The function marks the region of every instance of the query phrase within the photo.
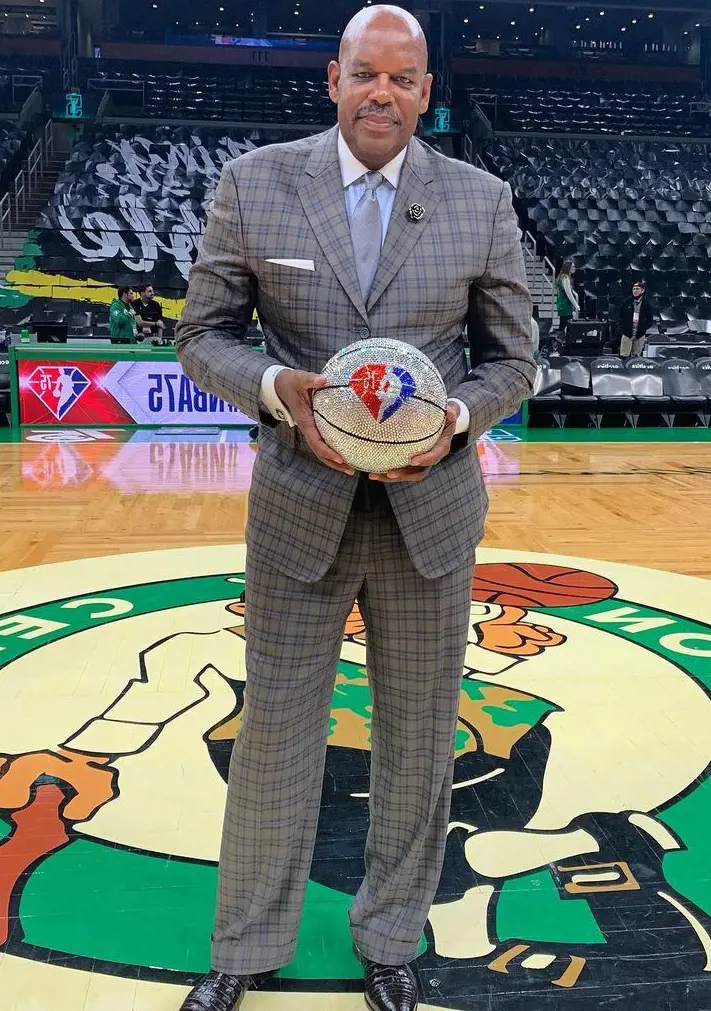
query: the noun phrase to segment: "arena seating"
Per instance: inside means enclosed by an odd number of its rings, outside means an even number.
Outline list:
[[[27,135],[25,130],[21,127],[10,123],[5,124],[0,124],[0,180],[6,169],[10,164],[22,145]]]
[[[41,83],[44,92],[49,95],[52,90],[60,90],[59,60],[43,59],[33,59],[26,57],[11,58],[4,56],[0,59],[0,112],[17,112],[37,84]],[[16,84],[13,90],[13,76]]]
[[[142,115],[164,119],[191,120],[208,120],[286,124],[332,124],[335,120],[334,107],[327,95],[325,74],[297,69],[260,71],[233,69],[229,72],[215,73],[213,68],[179,68],[164,72],[152,72],[116,66],[90,76],[90,87],[98,92],[109,88],[114,94],[114,101],[118,108],[130,101],[137,105]],[[127,85],[134,89],[132,95],[128,90]]]
[[[501,81],[469,88],[470,99],[480,101],[488,115],[487,104],[497,98],[496,126],[498,130],[510,130],[518,132],[581,133],[620,135],[658,135],[711,137],[711,119],[708,113],[692,111],[692,104],[703,97],[698,89],[676,85],[632,85],[596,83],[581,83],[543,80],[538,82],[513,85]]]
[[[708,268],[708,250],[711,233],[711,183],[709,179],[709,150],[706,145],[677,142],[646,143],[621,140],[579,141],[562,139],[500,138],[490,156],[495,171],[509,181],[532,230],[547,242],[551,258],[574,257],[580,274],[576,275],[598,316],[616,308],[628,294],[633,278],[645,278],[648,292],[664,323],[686,327],[690,322],[711,320],[711,279]]]
[[[43,272],[103,282],[111,286],[134,283],[149,278],[164,297],[182,298],[185,292],[188,272],[204,230],[207,212],[224,162],[262,144],[285,138],[279,131],[249,132],[211,128],[176,128],[164,126],[108,127],[96,132],[92,140],[76,145],[58,180],[50,202],[39,215],[36,241],[41,250],[36,263]]]
[[[711,416],[711,357],[695,360],[676,358],[663,361],[641,358],[622,360],[612,355],[590,360],[555,357],[540,359],[535,396],[530,402],[530,419],[533,426],[583,427],[626,426],[709,427]]]

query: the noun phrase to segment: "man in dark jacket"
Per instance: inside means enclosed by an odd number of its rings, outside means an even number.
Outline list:
[[[654,319],[652,310],[645,296],[645,289],[643,283],[638,281],[633,284],[632,291],[632,297],[623,304],[618,319],[621,331],[620,357],[625,358],[642,355],[646,340],[646,333],[652,324]]]

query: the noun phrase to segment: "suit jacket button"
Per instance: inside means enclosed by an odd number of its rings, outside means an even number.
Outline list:
[[[282,422],[285,418],[285,414],[281,409],[277,409],[275,413],[278,420],[282,420]]]
[[[368,339],[371,335],[371,331],[369,327],[365,326],[358,328],[356,332],[359,339]]]

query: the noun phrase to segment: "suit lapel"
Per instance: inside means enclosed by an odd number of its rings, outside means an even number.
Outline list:
[[[319,244],[345,292],[366,321],[367,314],[355,266],[351,236],[346,212],[343,185],[337,147],[338,129],[334,128],[323,135],[323,139],[315,145],[298,186],[299,198]]]
[[[417,242],[423,235],[441,197],[434,168],[434,155],[430,154],[428,149],[413,139],[409,145],[407,154],[401,173],[386,237],[375,278],[368,298],[367,309],[371,310],[404,263]],[[413,204],[420,204],[424,209],[424,216],[418,221],[411,220],[407,211]]]

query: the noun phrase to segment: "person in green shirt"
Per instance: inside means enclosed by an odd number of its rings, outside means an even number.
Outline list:
[[[560,331],[565,334],[569,322],[580,310],[580,304],[572,283],[572,279],[575,272],[575,265],[573,260],[567,259],[563,263],[557,276],[555,284],[556,288],[556,307],[560,320]]]
[[[135,313],[130,304],[134,296],[131,287],[119,287],[117,291],[117,297],[111,302],[109,316],[109,333],[111,338],[120,338],[135,341],[137,336],[137,329]]]

